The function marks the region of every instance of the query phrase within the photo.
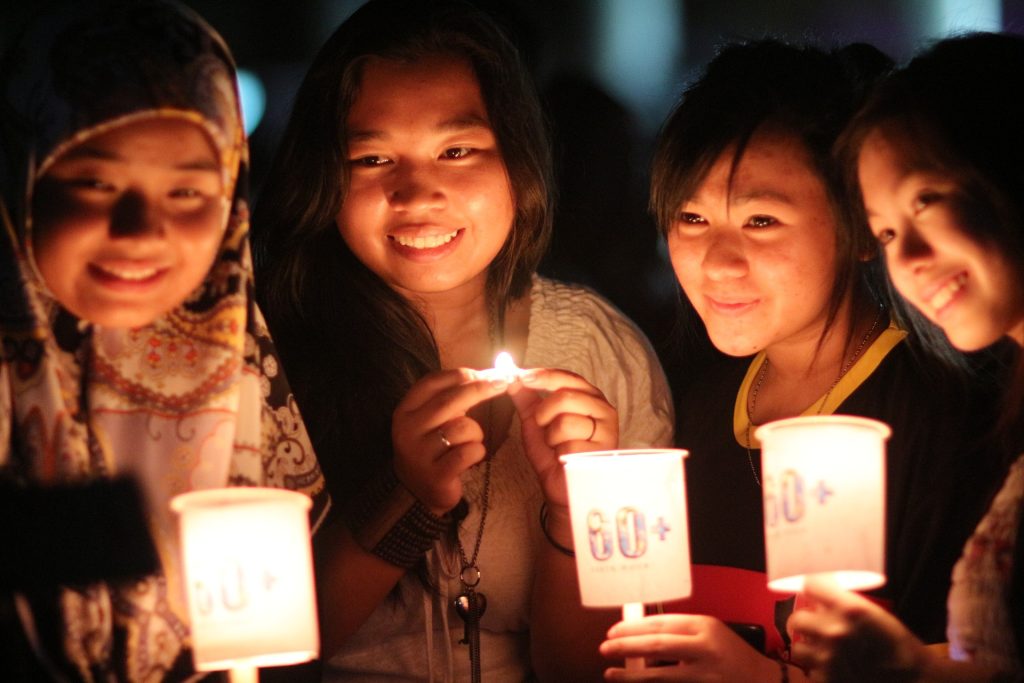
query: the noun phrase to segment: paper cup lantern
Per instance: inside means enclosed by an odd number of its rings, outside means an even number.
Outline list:
[[[870,589],[884,584],[885,474],[885,441],[891,433],[888,425],[874,420],[848,416],[806,416],[766,423],[755,431],[762,448],[762,473],[767,571],[769,589],[793,593],[802,590],[805,576],[812,574],[826,574],[842,587],[850,589]]]
[[[655,602],[686,597],[691,593],[690,562],[683,462],[685,450],[624,450],[584,453],[562,457],[567,477],[571,519],[582,605],[590,607],[616,607],[631,603]]]
[[[238,487],[194,492],[176,496],[171,502],[172,509],[180,514],[180,535],[191,622],[195,667],[201,671],[287,665],[315,659],[319,651],[319,643],[308,518],[311,499],[300,493],[278,489]]]

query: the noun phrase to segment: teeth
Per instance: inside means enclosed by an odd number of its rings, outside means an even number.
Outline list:
[[[394,236],[395,241],[403,246],[418,249],[427,249],[439,247],[451,241],[457,234],[458,234],[457,230],[450,233],[442,235],[420,236],[416,237]]]
[[[953,279],[932,296],[930,303],[931,307],[937,312],[950,302],[957,292],[961,290],[965,284],[967,278],[965,273],[961,273],[957,277]]]
[[[99,265],[97,266],[99,269],[108,274],[123,280],[135,281],[139,281],[147,279],[155,275],[159,270],[155,268],[135,269],[129,269]]]

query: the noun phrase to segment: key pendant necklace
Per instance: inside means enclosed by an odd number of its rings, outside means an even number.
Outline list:
[[[487,603],[485,595],[475,589],[481,581],[481,573],[477,561],[485,526],[489,503],[491,468],[491,462],[489,458],[485,465],[483,493],[481,500],[481,513],[477,536],[471,557],[467,557],[456,528],[456,541],[461,567],[459,575],[462,591],[453,601],[455,610],[464,622],[465,629],[463,639],[458,642],[469,646],[469,652],[472,683],[481,683],[480,619],[486,610]]]

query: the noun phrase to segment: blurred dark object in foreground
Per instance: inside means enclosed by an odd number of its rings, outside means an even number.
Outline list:
[[[158,558],[151,538],[141,495],[133,479],[98,480],[85,484],[38,487],[24,487],[6,483],[0,484],[0,549],[0,592],[4,592],[129,579],[153,573],[158,568]]]

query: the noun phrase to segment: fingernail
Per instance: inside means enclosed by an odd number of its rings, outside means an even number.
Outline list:
[[[520,374],[519,378],[522,382],[527,383],[535,381],[539,374],[535,371],[526,371]]]
[[[502,378],[497,378],[489,380],[489,385],[494,388],[500,388],[507,387],[509,383],[506,379]]]

